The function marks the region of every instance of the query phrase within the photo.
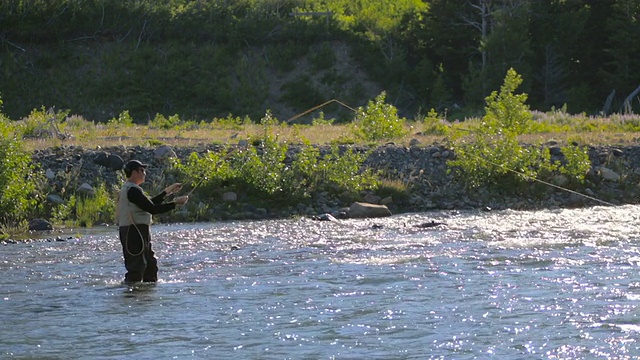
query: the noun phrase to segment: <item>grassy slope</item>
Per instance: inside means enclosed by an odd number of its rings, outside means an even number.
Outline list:
[[[138,45],[134,42],[93,41],[52,45],[30,45],[3,58],[6,82],[1,96],[4,100],[3,112],[11,118],[19,119],[29,114],[32,109],[43,107],[69,110],[90,120],[103,122],[128,109],[136,122],[144,123],[159,113],[167,116],[177,114],[185,118],[208,119],[230,115],[249,116],[257,122],[269,108],[278,119],[285,120],[327,100],[336,99],[355,107],[364,105],[383,90],[381,86],[370,80],[354,59],[350,48],[342,41],[323,42],[306,45],[304,51],[283,55],[285,48],[271,45],[249,46],[237,53],[228,48],[201,44],[160,43],[156,45]],[[328,118],[333,117],[349,120],[352,115],[346,108],[334,104],[322,109]]]

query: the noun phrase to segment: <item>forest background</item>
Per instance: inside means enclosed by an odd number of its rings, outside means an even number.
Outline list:
[[[482,115],[485,97],[500,86],[510,67],[524,78],[520,89],[529,95],[528,102],[533,110],[548,111],[559,107],[571,113],[600,114],[632,112],[640,81],[640,0],[610,0],[590,1],[568,0],[456,0],[438,1],[402,0],[124,0],[1,0],[0,5],[0,94],[4,101],[3,112],[11,119],[26,117],[35,108],[43,106],[69,110],[93,121],[104,122],[127,110],[136,123],[145,123],[160,114],[198,120],[229,116],[247,116],[257,122],[269,108],[277,119],[286,120],[309,108],[333,99],[353,107],[362,106],[382,91],[402,116],[416,117],[433,109],[450,120]],[[339,122],[352,120],[353,112],[336,102],[320,110]]]
[[[447,152],[454,151],[442,190],[456,197],[482,188],[484,200],[503,199],[505,192],[548,200],[552,193],[536,189],[535,179],[603,197],[635,201],[637,180],[626,166],[613,166],[624,151],[617,150],[604,162],[589,157],[589,146],[639,142],[640,117],[634,114],[640,82],[635,48],[640,45],[637,17],[640,1],[415,1],[300,1],[266,0],[212,1],[0,0],[0,190],[0,235],[25,231],[28,219],[43,218],[57,224],[94,224],[111,222],[119,177],[107,182],[100,176],[91,175],[94,194],[72,192],[81,175],[66,168],[44,173],[37,154],[63,155],[65,150],[99,149],[103,146],[150,146],[215,145],[220,152],[195,153],[174,162],[152,187],[162,189],[167,175],[198,188],[183,220],[216,220],[222,212],[242,214],[246,208],[265,209],[267,214],[296,214],[335,210],[368,194],[391,198],[399,208],[414,209],[434,195],[431,180],[420,176],[400,179],[392,169],[376,172],[361,165],[377,145],[446,144]],[[602,187],[593,163],[623,169],[621,180]],[[215,201],[225,192],[234,192],[241,201],[228,206]]]

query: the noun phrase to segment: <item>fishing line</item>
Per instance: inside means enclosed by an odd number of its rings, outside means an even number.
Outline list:
[[[496,163],[481,157],[474,155],[477,158],[487,162],[491,164],[502,168],[507,171],[523,176],[531,180],[553,187],[558,189],[564,191],[592,200],[609,206],[616,206],[613,204],[605,201],[576,191],[553,184],[536,178],[528,175],[519,171],[508,168],[501,164]]]
[[[326,102],[311,108],[290,118],[290,119],[286,120],[286,123],[289,123],[305,115],[314,111],[331,103],[335,102],[348,109],[352,111],[352,112],[356,112],[357,111],[353,108],[336,99],[333,99]]]
[[[128,227],[126,235],[124,241],[124,247],[126,252],[131,256],[135,257],[139,256],[143,254],[145,250],[145,243],[144,238],[142,234],[137,225],[134,221],[131,207],[131,203],[129,201],[129,219],[131,223]],[[129,247],[129,235],[131,231],[131,224],[135,228],[140,238],[141,248],[140,252],[136,253],[132,253]],[[146,258],[143,257],[143,261],[146,266]]]
[[[532,180],[566,192],[574,194],[609,206],[616,206],[613,204],[608,202],[585,194],[544,181],[515,170],[508,168],[503,165],[495,163],[483,158],[476,156],[478,158],[494,165],[502,168],[508,171],[525,177]],[[307,110],[292,117],[285,122],[288,123],[314,111],[331,103],[335,102],[352,111],[355,113],[357,111],[351,107],[336,99],[333,99],[313,107]],[[472,130],[464,129],[460,129],[465,131],[472,132]]]

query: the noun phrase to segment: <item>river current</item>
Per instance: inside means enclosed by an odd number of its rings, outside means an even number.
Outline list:
[[[640,237],[639,206],[627,206],[535,211],[437,212],[396,215],[388,218],[323,222],[304,219],[157,225],[152,226],[152,239],[160,269],[157,285],[123,286],[124,268],[116,228],[96,228],[80,231],[65,242],[29,242],[0,246],[0,358],[23,359],[485,359],[631,359],[640,356],[640,313]],[[425,229],[414,226],[433,220],[447,225]]]

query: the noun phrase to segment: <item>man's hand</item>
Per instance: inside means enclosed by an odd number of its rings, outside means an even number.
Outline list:
[[[164,189],[166,190],[164,190],[167,196],[177,192],[181,189],[183,185],[180,183],[175,183]]]
[[[180,206],[181,206],[187,203],[189,198],[189,196],[188,196],[184,195],[186,196],[181,196],[176,198],[173,202]]]

